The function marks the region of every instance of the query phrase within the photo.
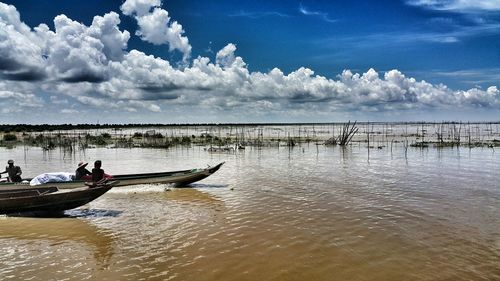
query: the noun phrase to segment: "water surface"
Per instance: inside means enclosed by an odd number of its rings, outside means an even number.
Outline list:
[[[293,148],[276,148],[248,149],[234,153],[210,153],[199,147],[163,150],[145,149],[114,149],[98,148],[69,154],[58,150],[45,152],[37,148],[0,149],[0,160],[12,158],[23,168],[24,175],[30,176],[49,171],[72,171],[80,160],[102,159],[105,171],[113,174],[188,169],[227,161],[216,174],[188,188],[174,188],[167,185],[118,187],[84,207],[66,212],[67,218],[0,217],[0,280],[500,280],[500,154],[491,148],[427,149],[409,148],[406,158],[403,147],[372,149],[368,155],[366,146],[358,145],[346,148],[318,146],[312,144]]]

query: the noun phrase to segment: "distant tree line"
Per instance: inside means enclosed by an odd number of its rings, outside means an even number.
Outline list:
[[[130,128],[153,127],[161,127],[184,126],[192,126],[211,125],[209,124],[39,124],[35,125],[31,124],[0,124],[0,132],[8,133],[11,132],[37,132],[50,131],[69,130],[82,129],[80,130],[103,129],[109,129]]]
[[[80,130],[101,129],[139,128],[154,127],[186,127],[209,126],[264,126],[268,125],[281,126],[310,125],[341,124],[344,124],[341,122],[319,122],[317,123],[195,123],[187,124],[173,123],[169,124],[161,123],[154,124],[150,123],[116,124],[35,124],[0,124],[0,132],[8,133],[11,132],[39,132],[48,131],[69,130],[82,129]],[[393,125],[402,124],[439,124],[444,122],[358,122],[358,125],[369,124],[375,125],[378,124],[395,124]],[[469,122],[472,124],[482,124],[487,123],[492,124],[496,124],[500,123],[499,120],[495,122]],[[446,121],[443,123],[454,124],[464,123],[465,122]]]

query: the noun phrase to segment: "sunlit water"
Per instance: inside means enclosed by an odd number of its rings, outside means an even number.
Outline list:
[[[212,154],[199,147],[164,150],[142,149],[94,149],[70,154],[59,151],[44,152],[37,148],[0,149],[0,162],[13,157],[22,168],[26,177],[49,171],[72,171],[80,160],[102,159],[105,171],[111,174],[188,169],[227,161],[216,174],[188,188],[175,188],[163,185],[118,187],[84,207],[66,212],[67,218],[0,217],[0,280],[500,280],[500,152],[490,148],[424,149],[408,148],[407,158],[402,147],[375,149],[368,151],[363,145],[345,148],[308,145],[300,147],[251,149],[229,154]]]

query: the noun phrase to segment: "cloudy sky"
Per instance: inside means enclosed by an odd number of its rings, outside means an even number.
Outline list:
[[[500,0],[427,0],[335,1],[256,1],[146,0],[106,1],[97,0],[75,1],[58,0],[12,1],[0,0],[0,57],[0,123],[151,123],[236,122],[324,122],[352,120],[366,121],[457,120],[500,120]]]

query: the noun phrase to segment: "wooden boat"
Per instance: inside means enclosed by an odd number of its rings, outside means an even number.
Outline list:
[[[119,182],[117,181],[112,181],[94,186],[87,186],[83,185],[78,188],[62,190],[52,186],[48,187],[36,187],[21,189],[12,189],[0,190],[0,214],[8,214],[30,212],[34,212],[55,213],[79,207],[92,201],[99,197],[108,191]]]
[[[113,180],[119,181],[118,186],[145,184],[167,184],[186,185],[203,179],[215,173],[225,163],[223,162],[214,166],[201,169],[196,169],[167,172],[133,174],[113,175]],[[70,189],[80,187],[84,184],[84,181],[69,181],[67,182],[52,182],[35,186],[38,187],[43,187],[52,186],[61,189]],[[5,189],[26,189],[32,187],[27,183],[32,179],[26,179],[28,182],[18,183],[12,183],[8,182],[0,183],[0,190]]]

